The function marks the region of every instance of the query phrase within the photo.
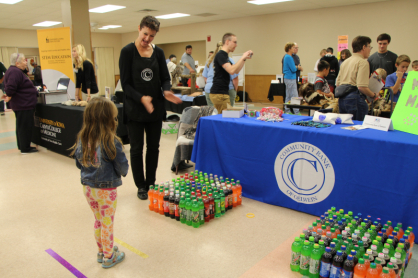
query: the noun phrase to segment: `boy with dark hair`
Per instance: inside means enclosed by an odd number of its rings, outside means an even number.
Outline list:
[[[326,61],[329,65],[329,73],[326,79],[327,79],[331,92],[334,92],[335,84],[336,79],[339,73],[339,64],[338,60],[333,54],[333,48],[329,47],[328,47],[326,51],[327,51],[326,56],[322,57],[320,61]]]
[[[412,62],[412,67],[414,71],[418,71],[418,60],[416,60]]]
[[[378,51],[376,52],[367,59],[370,64],[370,74],[374,72],[377,68],[384,68],[388,75],[392,74],[392,73],[396,72],[396,68],[395,63],[398,56],[394,53],[388,50],[387,48],[391,41],[391,38],[389,34],[384,33],[377,36]]]
[[[328,75],[330,70],[330,66],[328,62],[324,61],[320,61],[318,65],[318,73],[315,79],[314,84],[314,91],[321,95],[323,95],[327,97],[333,97],[333,93],[330,90],[330,88],[326,79],[327,75]]]
[[[397,71],[387,76],[385,86],[387,87],[391,87],[393,92],[393,102],[397,102],[400,96],[400,94],[403,88],[407,75],[406,71],[407,71],[409,66],[411,62],[410,58],[406,55],[400,55],[396,60],[395,67],[396,65]]]

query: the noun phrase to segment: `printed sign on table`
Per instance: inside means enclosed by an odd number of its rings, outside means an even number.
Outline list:
[[[40,63],[42,71],[43,83],[46,85],[48,90],[56,90],[60,79],[62,84],[68,84],[68,93],[72,100],[75,96],[75,82],[72,58],[70,27],[65,27],[61,28],[57,28],[37,30],[38,42],[40,57]]]
[[[395,130],[406,132],[418,135],[418,72],[414,71],[410,71],[408,75],[402,90],[394,111],[391,117],[393,124]]]

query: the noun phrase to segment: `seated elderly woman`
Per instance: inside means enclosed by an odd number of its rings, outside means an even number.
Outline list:
[[[6,101],[9,101],[11,109],[14,111],[16,118],[16,129],[17,145],[22,154],[37,152],[36,148],[30,146],[32,135],[32,131],[34,124],[34,114],[37,101],[38,92],[32,82],[24,72],[27,66],[27,62],[23,53],[12,53],[10,60],[11,65],[4,75],[4,88],[7,96]]]

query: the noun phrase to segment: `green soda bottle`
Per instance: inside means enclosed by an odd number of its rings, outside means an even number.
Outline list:
[[[216,192],[215,190],[214,197],[215,213],[215,218],[217,218],[221,217],[221,203],[220,205],[221,199],[220,200],[219,196]],[[224,198],[223,199],[224,201]]]
[[[382,240],[380,236],[377,236],[375,240],[374,239],[373,244],[377,245],[378,249],[377,247],[377,252],[380,253],[381,253],[383,249],[383,245]]]
[[[225,196],[223,190],[220,190],[220,193],[218,194],[220,198],[220,205],[221,211],[221,215],[224,215],[226,211],[225,208]]]
[[[336,245],[336,249],[337,251],[341,250],[341,246],[343,245],[343,241],[342,236],[343,235],[339,234],[338,233],[337,238],[338,241]]]
[[[186,203],[185,196],[181,196],[181,199],[179,205],[180,222],[184,224],[186,223],[187,215],[186,207]]]
[[[318,244],[315,244],[310,256],[309,269],[309,277],[312,278],[318,278],[319,276],[319,272],[321,257],[321,251]]]
[[[300,267],[299,272],[301,274],[307,276],[309,275],[309,269],[310,255],[312,250],[310,245],[309,241],[305,241],[301,251]]]
[[[319,248],[321,252],[321,257],[325,252],[325,244],[324,240],[320,239],[322,240],[319,240]]]
[[[364,244],[363,241],[359,240],[361,241],[358,241],[358,248],[359,248],[357,253],[359,257],[360,258],[364,257],[363,256],[366,252],[364,248]]]
[[[204,203],[202,197],[200,197],[198,198],[199,212],[200,222],[200,226],[204,224],[205,223],[204,214],[204,208],[205,210]]]
[[[193,200],[192,205],[192,225],[194,228],[198,228],[200,225],[199,207],[197,200]]]
[[[311,251],[313,249],[315,242],[315,238],[312,236],[309,237],[309,242],[311,247]]]
[[[292,250],[290,267],[292,271],[298,272],[300,268],[300,261],[302,245],[301,239],[298,237],[296,237],[294,242],[293,243],[291,248]]]
[[[387,241],[388,242],[384,244],[384,247],[389,249],[389,255],[390,257],[394,256],[395,252],[395,249],[394,248],[392,239],[388,239]],[[389,246],[386,245],[388,244]]]
[[[192,226],[192,203],[190,199],[190,195],[186,194],[186,223],[188,226]]]

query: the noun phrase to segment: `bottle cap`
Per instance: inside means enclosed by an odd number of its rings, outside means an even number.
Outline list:
[[[344,245],[342,245],[341,248],[342,251],[346,251],[346,246]]]
[[[383,273],[388,274],[389,273],[389,269],[387,267],[383,267]]]
[[[391,243],[392,245],[393,241],[392,239],[388,239],[387,241],[390,245]]]
[[[371,250],[376,251],[377,250],[377,246],[376,245],[372,245],[371,248]]]
[[[325,251],[327,252],[331,252],[331,248],[330,247],[326,247]]]
[[[372,244],[377,246],[378,245],[378,241],[377,240],[373,240],[372,243]]]
[[[330,248],[335,248],[336,245],[335,242],[331,242],[330,246],[332,247]]]
[[[377,236],[376,239],[376,241],[380,242],[382,238],[381,236]],[[380,231],[379,233],[381,233]]]
[[[413,227],[409,226],[407,230],[410,230],[408,231],[413,232]]]
[[[398,259],[402,258],[401,257],[401,253],[397,252],[395,254],[395,258]]]
[[[305,241],[304,244],[305,245],[309,245],[310,244],[309,241]]]
[[[332,228],[330,229],[332,234],[333,233],[335,232],[335,228]]]
[[[397,259],[395,257],[391,257],[390,260],[391,263],[395,263],[396,265]]]
[[[314,244],[314,249],[318,249],[319,247],[319,245],[318,244]]]
[[[406,233],[403,235],[403,239],[405,239],[405,241],[408,240],[408,235]]]
[[[355,250],[351,250],[351,255],[355,256],[357,253]]]
[[[310,236],[309,239],[309,241],[314,241],[314,237],[312,236]]]
[[[352,255],[348,255],[347,259],[349,260],[353,260],[353,256]]]
[[[364,259],[362,258],[361,257],[358,261],[358,263],[363,264],[364,264]]]
[[[379,258],[383,258],[384,260],[384,254],[383,253],[379,253],[378,256]]]
[[[337,235],[338,240],[342,239],[342,235],[340,234]]]
[[[337,251],[337,255],[340,256],[342,256],[342,251]]]
[[[403,238],[401,238],[399,242],[403,244],[405,243],[405,239]]]
[[[358,241],[358,244],[359,246],[363,246],[363,244],[364,246],[363,241],[359,240],[361,241]]]
[[[367,225],[365,224],[367,223],[363,222],[361,224],[362,227],[365,227]]]
[[[402,228],[402,223],[398,223],[397,226],[399,229]]]
[[[387,264],[387,266],[389,269],[393,269],[394,267],[392,262],[391,262]]]
[[[368,260],[369,258],[369,253],[368,255],[367,253],[363,255],[363,258]]]
[[[376,269],[376,264],[375,263],[371,263],[370,266],[370,268],[375,269]]]
[[[329,231],[327,231],[326,234],[327,237],[331,237],[331,232]]]
[[[371,249],[367,249],[366,253],[370,255],[372,255],[372,250]]]
[[[322,240],[319,240],[319,243],[320,245],[324,244],[324,240],[320,239]]]
[[[399,247],[402,249],[404,248],[404,244],[403,243],[399,243],[398,246]]]

